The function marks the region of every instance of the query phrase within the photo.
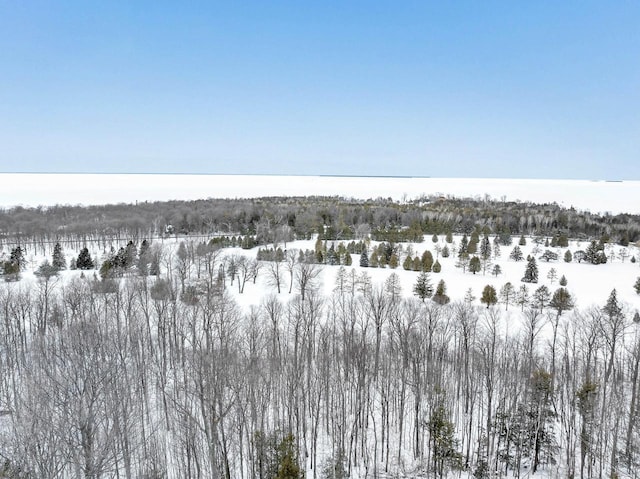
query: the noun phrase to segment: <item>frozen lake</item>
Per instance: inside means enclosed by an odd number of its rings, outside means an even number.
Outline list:
[[[45,206],[57,204],[88,204],[127,203],[162,200],[184,200],[217,197],[227,198],[279,196],[337,195],[362,199],[382,197],[390,197],[397,200],[417,198],[424,194],[437,194],[464,197],[484,197],[488,195],[494,199],[529,201],[541,203],[556,202],[560,205],[593,212],[640,213],[640,181],[622,181],[618,182],[577,180],[454,178],[292,176],[236,175],[82,174],[28,174],[6,173],[1,175],[0,206]]]

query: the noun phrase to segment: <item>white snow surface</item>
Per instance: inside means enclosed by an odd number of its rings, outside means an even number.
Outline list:
[[[600,265],[562,261],[565,251],[585,250],[589,242],[569,241],[569,248],[536,246],[532,238],[527,236],[527,244],[520,247],[525,257],[530,254],[537,258],[546,250],[553,251],[559,255],[559,260],[547,262],[538,258],[539,283],[527,284],[530,297],[539,286],[546,285],[552,294],[559,286],[559,278],[564,275],[568,282],[567,287],[575,302],[576,309],[583,310],[593,306],[600,307],[604,306],[611,290],[616,289],[618,298],[624,305],[629,318],[640,309],[640,295],[636,294],[633,286],[640,273],[640,247],[631,244],[627,247],[610,244],[604,249],[609,259],[606,264]],[[456,252],[462,237],[454,234],[452,244],[445,243],[445,236],[440,234],[438,244],[441,248],[448,244],[451,254],[447,259],[437,254],[430,235],[426,235],[423,243],[401,243],[405,251],[410,244],[413,249],[413,256],[420,256],[428,249],[442,265],[442,273],[430,273],[430,279],[434,289],[440,279],[445,281],[451,301],[463,301],[468,290],[472,290],[475,306],[481,306],[480,299],[484,285],[493,285],[497,292],[508,281],[517,289],[524,284],[520,281],[526,268],[527,260],[517,262],[508,258],[518,239],[515,235],[512,246],[500,246],[501,257],[491,262],[500,265],[502,272],[498,277],[491,274],[491,267],[484,273],[473,274],[456,267],[457,256]],[[227,282],[228,290],[236,300],[242,311],[247,313],[253,308],[259,307],[267,296],[277,294],[275,287],[268,284],[266,269],[261,269],[255,284],[248,279],[243,293],[239,293],[237,282],[232,286]],[[356,274],[366,273],[370,277],[372,285],[381,285],[393,272],[399,276],[403,297],[414,297],[413,289],[418,273],[414,271],[406,271],[402,268],[403,252],[399,268],[363,268],[359,266],[360,255],[352,255],[353,265],[345,268],[349,274],[354,269]],[[339,266],[319,265],[321,271],[316,282],[317,291],[327,299],[334,289]],[[52,250],[45,255],[37,254],[26,244],[27,271],[21,276],[28,282],[37,280],[32,273],[45,258],[51,260]],[[509,323],[513,323],[511,330],[519,330],[521,312],[519,306],[511,304],[506,311],[504,305],[497,305],[504,313],[508,329]],[[188,237],[166,238],[162,243],[165,252],[169,254],[176,251],[180,242],[194,240]],[[314,239],[288,242],[286,248],[296,250],[313,250],[316,243]],[[224,255],[242,255],[255,259],[259,246],[249,250],[234,248],[224,248]],[[285,270],[282,291],[278,296],[284,302],[290,300],[297,291],[294,286],[292,295],[288,293],[289,277]],[[89,251],[99,267],[105,257],[105,251],[89,243]],[[81,270],[73,271],[63,271],[63,277],[67,279],[81,274]],[[78,251],[65,249],[66,260],[77,257]],[[0,261],[8,256],[9,246],[0,247]],[[557,278],[552,282],[547,276],[551,267],[557,271]],[[623,263],[619,255],[623,249],[629,255]],[[338,245],[339,241],[327,241],[327,245]],[[90,270],[83,273],[91,276],[98,271]],[[638,260],[633,264],[630,259],[633,255]],[[371,240],[371,246],[380,244]],[[113,244],[116,248],[125,244]]]
[[[0,191],[0,207],[23,206],[49,206],[57,204],[100,204],[171,200],[191,200],[209,198],[233,198],[275,196],[301,196],[318,195],[365,199],[382,197],[396,200],[413,199],[426,195],[490,198],[500,200],[545,203],[553,203],[595,213],[640,213],[640,203],[637,199],[640,188],[640,181],[600,181],[553,179],[520,179],[393,177],[284,176],[258,175],[181,175],[159,174],[56,174],[0,173],[0,177],[3,187]]]

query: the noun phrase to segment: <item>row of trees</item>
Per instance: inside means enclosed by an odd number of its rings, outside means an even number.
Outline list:
[[[564,208],[554,204],[538,204],[462,198],[420,198],[410,202],[380,198],[360,201],[334,197],[279,198],[217,199],[92,206],[54,206],[46,209],[18,207],[0,210],[0,242],[21,242],[41,246],[59,240],[76,249],[90,240],[121,243],[132,238],[137,242],[146,237],[160,237],[169,234],[209,235],[223,232],[231,243],[235,237],[236,245],[255,241],[256,246],[276,242],[285,243],[293,238],[308,239],[317,233],[323,239],[334,241],[360,239],[370,235],[376,240],[393,242],[422,241],[424,235],[460,233],[474,235],[495,234],[503,245],[511,245],[513,235],[533,235],[546,245],[566,247],[568,238],[594,238],[625,245],[640,240],[640,217],[636,215],[601,215]]]

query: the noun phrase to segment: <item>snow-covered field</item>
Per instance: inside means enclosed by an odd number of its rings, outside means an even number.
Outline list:
[[[564,251],[586,250],[588,242],[570,241],[568,248],[550,247],[535,244],[532,238],[527,238],[527,244],[520,247],[525,258],[530,254],[537,258],[547,249],[558,254],[559,260],[547,262],[538,258],[539,281],[535,284],[527,284],[530,296],[539,286],[546,285],[552,294],[559,286],[559,279],[564,275],[568,282],[567,288],[574,298],[576,308],[583,309],[594,305],[601,306],[605,303],[610,292],[615,288],[619,299],[628,305],[630,314],[640,310],[640,297],[633,288],[636,278],[640,277],[640,248],[632,245],[625,248],[617,245],[608,245],[605,251],[610,261],[603,265],[595,265],[573,261],[569,264],[563,261]],[[468,290],[472,289],[476,305],[480,305],[480,299],[484,285],[492,285],[498,292],[507,281],[517,289],[524,284],[520,281],[526,268],[527,260],[517,262],[509,259],[509,255],[518,242],[517,236],[511,246],[500,246],[500,258],[491,258],[492,265],[500,265],[502,272],[497,276],[492,275],[490,266],[487,271],[474,274],[456,267],[457,257],[456,251],[462,236],[454,235],[452,244],[445,243],[445,237],[441,235],[437,243],[432,242],[431,236],[426,236],[423,243],[402,243],[404,250],[411,246],[414,256],[420,256],[428,249],[442,265],[441,273],[429,273],[434,288],[441,279],[445,281],[451,301],[463,300]],[[359,255],[354,254],[352,267],[346,267],[349,273],[353,268],[357,274],[365,273],[370,276],[373,285],[382,284],[393,272],[399,276],[404,297],[411,297],[418,273],[414,271],[405,271],[401,265],[405,255],[401,255],[400,265],[396,269],[386,268],[363,268],[359,266]],[[235,285],[229,288],[240,306],[247,312],[254,306],[259,306],[267,296],[276,293],[275,288],[269,284],[266,271],[262,269],[255,284],[248,280],[241,295]],[[325,297],[330,296],[335,286],[339,266],[320,265],[321,271],[318,281],[319,292]],[[35,279],[33,272],[46,257],[27,253],[30,271],[23,273],[24,280]],[[301,240],[287,243],[287,249],[314,250],[316,240]],[[243,255],[255,259],[258,247],[248,250],[227,247],[224,255]],[[181,239],[172,238],[163,242],[166,254],[175,253]],[[103,251],[90,247],[91,256],[98,260],[98,267],[104,259]],[[443,247],[447,245],[451,252],[447,259],[436,253],[436,245]],[[285,279],[286,285],[279,296],[285,302],[290,296],[288,292],[288,279]],[[518,317],[520,309],[517,305],[510,305],[508,309],[514,318]],[[552,281],[546,276],[553,267],[558,277]],[[65,254],[67,259],[77,256],[77,251],[67,250]],[[65,276],[81,275],[81,271],[64,271]],[[622,250],[628,252],[624,262],[619,257]],[[637,261],[633,263],[629,260],[635,256]],[[372,247],[378,242],[371,242]]]
[[[123,203],[164,200],[189,200],[213,197],[228,198],[279,196],[336,195],[364,199],[381,197],[401,200],[434,194],[464,197],[483,197],[544,203],[556,202],[560,205],[593,212],[640,213],[640,204],[636,200],[640,187],[640,181],[608,181],[525,179],[428,178],[412,177],[355,177],[232,175],[70,174],[6,174],[0,174],[3,187],[0,191],[0,207],[19,205],[30,206],[61,204],[90,204]]]

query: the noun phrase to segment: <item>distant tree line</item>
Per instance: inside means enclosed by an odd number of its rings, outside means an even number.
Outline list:
[[[225,234],[230,238],[237,236],[250,237],[259,245],[298,239],[308,239],[317,234],[323,240],[360,240],[370,236],[373,240],[393,242],[422,241],[424,234],[472,233],[476,227],[499,237],[502,244],[510,244],[512,235],[530,235],[550,238],[552,245],[562,246],[568,238],[593,239],[625,245],[640,240],[640,216],[628,214],[600,215],[552,204],[540,204],[472,199],[427,197],[409,202],[400,202],[389,199],[362,200],[315,196],[311,197],[271,197],[252,199],[212,199],[192,201],[147,202],[96,206],[76,206],[62,205],[33,208],[17,207],[0,210],[0,241],[7,243],[73,241],[81,244],[89,239],[104,238],[110,242],[139,241],[144,238],[172,235]]]

